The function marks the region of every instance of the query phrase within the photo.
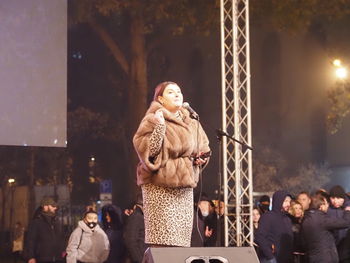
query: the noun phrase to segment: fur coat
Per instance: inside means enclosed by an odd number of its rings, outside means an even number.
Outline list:
[[[199,175],[200,167],[193,165],[193,157],[200,153],[208,152],[210,151],[208,139],[199,122],[190,118],[188,111],[186,109],[180,108],[181,113],[183,117],[182,120],[177,118],[167,110],[157,101],[153,101],[150,107],[146,113],[133,139],[134,146],[138,155],[140,162],[137,168],[137,184],[140,185],[150,183],[161,186],[174,188],[179,187],[196,187],[199,179]],[[150,138],[157,123],[155,119],[155,113],[158,109],[162,109],[165,121],[166,130],[160,153],[155,158],[151,158],[150,153]]]

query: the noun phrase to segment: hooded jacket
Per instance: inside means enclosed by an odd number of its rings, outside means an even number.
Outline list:
[[[257,244],[258,244],[260,253],[262,254],[258,256],[262,259],[269,259],[276,258],[277,262],[282,263],[287,263],[292,261],[293,243],[293,236],[291,219],[286,212],[282,211],[282,206],[285,199],[289,194],[285,191],[278,191],[274,193],[272,201],[272,210],[267,212],[262,215],[259,221],[259,226],[257,230],[255,239]]]
[[[120,208],[112,204],[108,204],[102,207],[102,225],[105,232],[109,240],[110,246],[110,252],[107,261],[104,263],[119,263],[123,261],[124,253],[125,249],[123,235],[122,212]],[[110,216],[111,220],[109,223],[106,218],[107,213]]]
[[[104,231],[97,224],[93,232],[83,221],[79,221],[78,226],[72,233],[69,239],[68,245],[66,250],[67,254],[66,263],[76,263],[78,259],[80,262],[96,263],[101,263],[105,261],[108,257],[109,253],[109,243],[108,238]]]
[[[141,122],[139,127],[133,139],[133,143],[139,158],[140,162],[137,168],[137,184],[140,185],[150,183],[161,186],[168,187],[196,187],[199,179],[200,166],[193,166],[193,157],[200,153],[210,152],[208,139],[199,122],[190,118],[188,111],[183,108],[180,109],[183,119],[178,119],[158,102],[153,101],[145,116]],[[166,130],[161,150],[158,156],[155,158],[150,157],[150,138],[154,129],[157,124],[155,117],[155,112],[160,109],[163,111],[166,126]]]

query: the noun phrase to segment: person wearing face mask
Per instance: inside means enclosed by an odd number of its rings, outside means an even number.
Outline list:
[[[261,215],[265,213],[266,212],[270,211],[270,197],[268,195],[264,195],[260,197],[258,204],[258,208],[260,211],[260,213]]]
[[[67,254],[66,263],[102,263],[107,260],[109,253],[109,241],[107,236],[100,226],[98,224],[98,216],[96,212],[92,210],[88,210],[84,215],[83,220],[79,221],[76,229],[72,233],[69,239],[68,245],[66,250]]]
[[[191,114],[189,109],[184,107],[182,91],[176,83],[168,81],[161,83],[156,87],[153,100],[150,106],[141,122],[137,131],[133,138],[133,143],[140,161],[137,167],[137,183],[142,189],[145,226],[145,242],[152,247],[169,246],[189,247],[191,243],[191,238],[193,219],[193,190],[197,185],[201,172],[208,162],[210,153],[209,141],[199,121]]]

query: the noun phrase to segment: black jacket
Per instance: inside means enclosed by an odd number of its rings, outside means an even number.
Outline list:
[[[334,238],[330,231],[337,229],[345,228],[350,226],[350,212],[345,210],[343,218],[334,218],[319,210],[310,210],[305,213],[304,219],[302,223],[302,235],[305,245],[306,251],[308,255],[310,263],[334,263],[338,262],[338,255],[336,247]]]
[[[257,230],[255,240],[259,247],[260,255],[258,256],[262,259],[271,259],[275,257],[278,263],[288,263],[292,261],[293,239],[292,225],[290,217],[286,213],[282,211],[282,205],[285,199],[289,194],[284,191],[278,191],[274,193],[272,203],[272,210],[267,212],[262,215],[259,221],[259,226]],[[274,250],[271,248],[274,247]]]
[[[350,259],[350,232],[349,228],[344,228],[340,229],[337,229],[332,231],[332,233],[335,239],[335,241],[337,248],[339,259],[341,261],[348,260],[346,261],[347,263]],[[347,197],[345,200],[344,207],[336,208],[331,205],[326,214],[334,218],[343,218],[344,212],[344,208],[345,206],[349,206],[350,205],[349,200]]]
[[[143,256],[145,251],[147,247],[145,243],[145,236],[144,217],[143,212],[140,207],[137,206],[134,211],[127,220],[126,226],[124,230],[124,236],[125,244],[129,253],[132,262],[142,262]]]
[[[27,260],[33,258],[35,258],[37,262],[50,262],[59,261],[63,260],[62,255],[64,251],[64,241],[62,233],[60,227],[59,223],[55,217],[51,217],[44,214],[45,213],[39,212],[30,224],[28,230],[25,243],[24,252],[24,256]]]
[[[191,239],[191,247],[203,247],[206,238],[205,235],[205,225],[204,218],[201,213],[200,209],[197,207],[195,207],[194,210],[193,223]]]
[[[124,261],[125,248],[123,236],[123,231],[122,212],[120,208],[112,204],[108,204],[102,207],[102,225],[105,232],[108,238],[110,245],[110,252],[108,258],[104,263],[120,263]],[[110,216],[112,222],[107,222],[106,214]]]

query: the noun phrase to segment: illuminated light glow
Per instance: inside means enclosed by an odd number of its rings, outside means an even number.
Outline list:
[[[95,161],[95,157],[91,157],[91,161]]]
[[[347,69],[342,67],[341,68],[337,68],[335,72],[337,78],[341,79],[345,79],[347,76]]]
[[[337,59],[336,58],[333,62],[333,65],[336,67],[340,67],[341,65],[341,60]]]
[[[15,179],[13,178],[9,178],[8,181],[9,184],[15,183]]]
[[[58,143],[58,140],[56,138],[53,143],[56,144]]]

